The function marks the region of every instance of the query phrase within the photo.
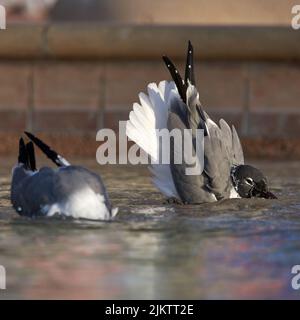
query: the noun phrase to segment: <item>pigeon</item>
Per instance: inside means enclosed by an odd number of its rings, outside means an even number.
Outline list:
[[[38,138],[29,132],[24,132],[31,141],[27,143],[21,137],[19,141],[19,150],[18,163],[13,169],[12,173],[11,194],[11,201],[14,208],[19,215],[29,217],[51,217],[55,216],[68,217],[78,219],[101,220],[110,220],[116,216],[118,209],[112,207],[105,187],[99,175],[81,166],[71,165],[69,162]],[[37,169],[35,156],[34,143],[51,160],[56,164],[57,168],[44,167]]]
[[[257,197],[271,199],[276,199],[275,195],[269,191],[267,179],[259,169],[244,163],[243,149],[238,135],[234,126],[230,127],[225,120],[220,119],[218,124],[212,120],[202,106],[199,99],[199,93],[196,87],[194,74],[193,47],[190,40],[188,44],[185,74],[184,80],[173,63],[166,55],[162,57],[171,75],[173,81],[162,81],[158,84],[150,83],[147,87],[147,94],[143,93],[139,94],[140,103],[133,103],[133,109],[129,114],[129,119],[126,124],[126,134],[130,140],[134,141],[151,159],[149,167],[152,177],[152,181],[156,188],[171,202],[186,204],[196,204],[207,203],[232,198],[248,198]],[[174,153],[178,152],[177,147],[173,140],[169,141],[170,149],[170,163],[159,161],[161,151],[169,146],[164,145],[165,141],[160,143],[157,131],[166,129],[170,132],[174,129],[187,130],[191,132],[191,144],[195,153],[197,141],[194,137],[198,129],[203,131],[203,150],[202,155],[203,161],[198,157],[198,162],[203,164],[202,169],[198,174],[187,174],[186,170],[191,162],[184,160],[180,163],[174,161]]]

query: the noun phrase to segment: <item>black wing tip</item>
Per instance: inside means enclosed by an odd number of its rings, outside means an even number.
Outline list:
[[[25,168],[32,171],[36,171],[36,165],[35,156],[34,145],[31,141],[27,143],[26,144],[23,138],[24,137],[20,137],[19,142],[19,148],[18,163],[23,164]]]
[[[52,149],[51,148],[51,147],[37,137],[30,133],[26,131],[23,132],[27,135],[27,136],[48,158],[58,166],[62,166],[58,158],[59,156],[57,152]]]
[[[170,58],[164,55],[162,58],[165,63],[172,78],[175,83],[178,90],[180,96],[183,101],[186,102],[186,87],[175,65]]]
[[[190,83],[193,85],[195,85],[194,66],[194,58],[193,47],[191,42],[189,39],[188,43],[188,47],[186,57],[185,77],[185,82],[188,86],[188,83]]]
[[[28,156],[29,164],[30,168],[32,171],[36,171],[37,170],[36,166],[35,153],[34,145],[32,141],[31,141],[26,144],[26,148]]]
[[[168,68],[170,68],[172,64],[173,64],[171,60],[168,56],[164,55],[163,54],[162,58]]]
[[[26,147],[30,148],[30,149],[34,148],[33,142],[31,141],[29,141],[26,145]]]
[[[44,153],[45,151],[43,150],[50,149],[50,147],[37,137],[31,133],[27,131],[24,131],[24,133],[31,141],[32,142],[38,146]]]
[[[31,138],[36,138],[33,134],[27,131],[24,131],[24,133],[28,138],[33,139]]]
[[[194,49],[192,44],[190,40],[188,42],[188,50],[187,55],[191,57],[192,61],[193,59]]]
[[[50,149],[50,147],[37,137],[31,133],[27,131],[24,131],[24,133],[31,141],[32,142],[38,146],[43,152],[44,150],[45,149]]]
[[[21,138],[20,136],[19,143],[20,148],[21,146],[25,146],[25,142],[22,136]]]
[[[26,168],[28,164],[28,156],[25,142],[23,138],[21,137],[19,140],[19,148],[18,163],[21,163],[25,165]]]

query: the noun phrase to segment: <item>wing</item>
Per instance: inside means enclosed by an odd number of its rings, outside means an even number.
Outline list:
[[[165,196],[179,198],[173,180],[169,164],[159,164],[159,156],[164,146],[159,143],[158,129],[163,129],[167,128],[167,124],[171,98],[179,95],[174,82],[161,81],[158,86],[154,83],[149,84],[147,88],[148,94],[140,93],[139,96],[140,103],[135,103],[132,110],[129,115],[129,119],[126,125],[126,135],[132,140],[150,156],[153,164],[149,168],[152,175],[152,182]]]
[[[171,106],[168,122],[168,130],[178,129],[181,131],[182,142],[180,143],[171,140],[171,148],[170,152],[171,158],[171,171],[176,188],[181,199],[185,202],[194,204],[206,202],[212,202],[216,201],[216,198],[206,186],[207,181],[206,176],[202,174],[203,168],[203,162],[197,156],[197,154],[188,151],[194,150],[194,138],[191,131],[187,130],[188,128],[186,124],[188,120],[182,118],[178,104],[183,103],[180,101],[173,100]],[[174,157],[180,155],[180,161],[174,161]],[[193,173],[187,174],[191,169],[193,169]]]
[[[163,81],[158,86],[154,83],[148,84],[148,95],[140,93],[140,103],[135,103],[127,121],[126,132],[127,136],[141,147],[151,157],[155,164],[150,167],[155,186],[166,196],[179,198],[190,203],[208,202],[225,197],[230,193],[231,186],[230,173],[232,165],[243,163],[243,153],[239,139],[235,129],[231,129],[224,120],[220,120],[220,126],[213,122],[201,107],[198,91],[195,86],[193,55],[193,47],[189,41],[184,81],[174,64],[168,57],[164,56],[163,59],[172,77],[172,82]],[[159,155],[165,146],[160,144],[158,135],[156,130],[166,128],[171,130],[176,128],[182,130],[191,128],[193,145],[195,150],[195,141],[196,129],[204,129],[204,172],[195,176],[186,175],[187,163],[177,164],[171,158],[171,165],[159,164]],[[170,145],[171,157],[175,153],[181,152],[173,141]],[[184,160],[186,154],[182,154]]]
[[[69,166],[70,164],[69,162],[56,152],[52,149],[46,144],[38,138],[32,134],[28,132],[25,132],[25,133],[30,140],[41,150],[44,154],[58,166],[60,167]]]
[[[244,163],[244,156],[242,146],[238,135],[236,130],[234,126],[232,126],[232,141],[233,153],[232,164],[235,165],[243,165]]]
[[[231,130],[225,121],[221,119],[218,126],[208,115],[203,109],[200,102],[198,90],[196,89],[193,68],[193,47],[189,42],[187,57],[185,78],[184,82],[175,66],[169,58],[163,57],[166,65],[179,91],[181,100],[184,105],[186,110],[185,117],[182,121],[186,126],[186,128],[191,129],[194,137],[196,128],[204,130],[204,169],[202,178],[189,177],[183,175],[182,168],[176,167],[172,167],[172,172],[176,187],[180,195],[187,189],[191,193],[198,193],[198,197],[202,200],[207,201],[207,190],[214,194],[217,199],[229,197],[232,186],[230,174],[232,166],[244,163],[243,153],[240,141],[234,126]],[[180,127],[178,119],[173,121],[173,127]],[[179,117],[178,107],[172,108]],[[180,186],[182,184],[186,185],[184,188]],[[179,171],[174,175],[175,170]],[[197,188],[191,187],[193,185]],[[187,185],[187,181],[190,186]]]
[[[240,141],[236,131],[234,127],[230,128],[228,124],[222,118],[219,122],[219,126],[204,112],[200,112],[201,116],[201,120],[199,124],[199,128],[204,129],[206,133],[204,140],[204,155],[205,159],[204,168],[204,173],[208,179],[207,188],[216,195],[217,199],[228,198],[232,187],[231,178],[230,176],[232,167],[244,163],[243,153]]]

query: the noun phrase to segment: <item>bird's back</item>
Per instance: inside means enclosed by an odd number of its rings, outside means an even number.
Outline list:
[[[66,216],[70,216],[77,218],[97,219],[103,216],[110,215],[111,205],[103,183],[100,177],[96,174],[80,166],[68,166],[55,169],[45,167],[30,175],[29,174],[20,181],[15,180],[16,176],[21,176],[20,172],[16,171],[14,173],[12,189],[12,202],[14,207],[21,215],[32,216],[51,216],[57,213]]]

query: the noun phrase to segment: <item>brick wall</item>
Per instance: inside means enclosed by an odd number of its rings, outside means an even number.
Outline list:
[[[27,26],[12,26],[0,34],[0,136],[2,143],[0,147],[0,154],[14,153],[16,149],[16,139],[25,128],[40,134],[66,153],[81,156],[89,155],[94,156],[96,149],[95,135],[98,128],[107,127],[118,130],[118,120],[126,120],[133,102],[137,101],[137,94],[145,89],[149,82],[170,79],[161,59],[162,53],[174,58],[180,69],[184,67],[184,57],[187,39],[191,39],[194,43],[196,58],[196,75],[202,103],[213,118],[223,117],[230,123],[235,124],[244,141],[246,152],[251,156],[272,157],[283,158],[288,155],[295,158],[300,157],[300,33],[283,27],[273,28],[169,27],[156,27],[81,25]]]

